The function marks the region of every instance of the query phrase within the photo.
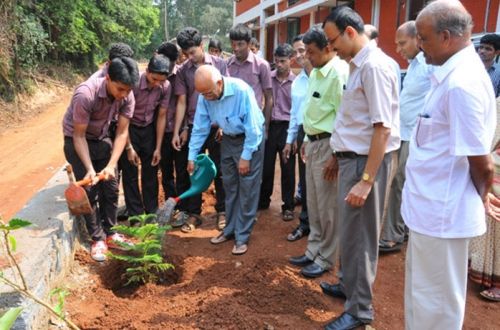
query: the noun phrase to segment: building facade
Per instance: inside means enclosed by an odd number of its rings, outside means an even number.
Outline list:
[[[428,1],[424,0],[234,0],[234,24],[243,23],[248,25],[254,32],[255,37],[260,41],[262,52],[267,60],[272,60],[273,51],[278,44],[291,41],[294,36],[305,32],[315,24],[321,24],[331,10],[336,6],[347,5],[356,10],[363,18],[365,22],[376,26],[379,30],[379,46],[389,55],[399,62],[402,68],[406,68],[407,64],[396,52],[394,40],[395,32],[398,26],[408,20],[415,19],[418,13]],[[500,31],[500,0],[461,0],[464,5],[473,17],[474,23],[473,34]]]

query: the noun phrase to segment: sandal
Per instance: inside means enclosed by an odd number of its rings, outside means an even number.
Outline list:
[[[379,252],[382,253],[398,252],[400,251],[402,247],[402,243],[397,242],[385,241],[381,241],[379,244]]]
[[[291,210],[284,210],[282,215],[282,219],[285,221],[290,221],[294,219],[294,212]]]
[[[181,230],[182,232],[186,233],[190,233],[192,232],[198,227],[202,224],[202,220],[198,217],[194,215],[190,215],[185,224],[182,225]]]
[[[221,212],[217,214],[216,221],[217,228],[220,232],[221,231],[226,227],[226,219],[225,212]]]
[[[488,300],[493,301],[499,302],[500,300],[500,288],[494,287],[491,288],[480,292],[480,295],[484,298]]]

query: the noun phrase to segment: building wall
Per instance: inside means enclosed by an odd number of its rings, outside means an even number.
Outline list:
[[[357,12],[358,12],[365,22],[371,22],[372,20],[372,0],[365,0],[363,1],[356,1],[354,7]]]
[[[238,16],[251,9],[259,5],[260,5],[260,0],[241,0],[237,2],[235,2],[236,14]]]

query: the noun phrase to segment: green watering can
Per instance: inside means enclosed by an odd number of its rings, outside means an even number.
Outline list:
[[[194,171],[190,177],[191,187],[178,197],[169,197],[163,206],[158,209],[157,214],[158,215],[157,219],[160,224],[165,224],[170,221],[170,219],[178,202],[183,199],[202,193],[209,187],[217,172],[216,167],[212,160],[205,154],[199,154],[194,161],[195,166]]]

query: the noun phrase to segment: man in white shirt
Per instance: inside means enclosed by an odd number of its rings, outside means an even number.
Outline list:
[[[471,238],[485,233],[485,207],[488,203],[487,193],[491,186],[493,175],[493,164],[489,154],[496,124],[496,106],[492,84],[470,40],[473,19],[459,1],[439,0],[428,4],[418,16],[416,22],[419,44],[423,51],[427,63],[436,66],[431,76],[431,89],[427,96],[411,138],[409,156],[406,167],[406,180],[402,197],[402,215],[410,231],[406,261],[405,298],[405,313],[406,329],[461,329],[464,317],[467,273],[468,243]]]
[[[381,253],[388,252],[400,251],[406,232],[405,226],[400,212],[401,204],[401,194],[405,179],[405,168],[409,150],[409,142],[411,133],[415,126],[419,114],[424,105],[425,97],[430,88],[430,76],[433,67],[426,64],[423,54],[418,47],[417,34],[415,21],[409,21],[404,23],[397,29],[395,39],[398,53],[410,63],[403,83],[403,87],[400,96],[400,124],[401,146],[398,152],[398,166],[390,188],[387,210],[384,217],[382,231],[379,243],[379,250]]]
[[[352,329],[372,322],[374,318],[372,299],[378,259],[378,244],[382,215],[391,168],[392,152],[398,149],[400,144],[399,129],[399,91],[396,73],[390,63],[389,58],[381,49],[364,34],[364,24],[361,16],[349,7],[338,7],[332,11],[323,24],[330,45],[342,59],[350,58],[350,73],[343,95],[330,141],[330,145],[338,164],[338,210],[341,273],[339,277],[340,283],[332,285],[322,282],[321,287],[325,293],[345,298],[344,313],[327,325],[326,329]]]

